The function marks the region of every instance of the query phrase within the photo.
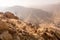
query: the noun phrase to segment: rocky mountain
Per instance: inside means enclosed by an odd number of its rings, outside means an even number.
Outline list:
[[[50,12],[53,14],[53,19],[55,23],[60,23],[60,4],[53,4],[55,5],[51,4],[53,5],[47,5],[43,10]]]
[[[51,22],[52,17],[52,13],[49,13],[41,9],[28,8],[20,6],[16,6],[8,8],[7,8],[4,10],[14,12],[17,16],[23,20],[28,23],[38,24],[42,22]]]
[[[35,26],[31,24],[27,24],[27,23],[21,20],[16,16],[12,13],[10,12],[4,12],[6,13],[0,12],[0,40],[60,40],[60,28],[56,27],[54,24],[45,22],[46,23],[39,24],[39,26]]]
[[[60,19],[60,4],[50,4],[52,5],[47,5],[42,8],[39,9],[35,8],[29,8],[21,6],[15,6],[6,8],[2,11],[11,11],[12,12],[19,17],[19,18],[28,23],[38,24],[44,22],[50,22],[48,23],[53,22],[58,23]]]

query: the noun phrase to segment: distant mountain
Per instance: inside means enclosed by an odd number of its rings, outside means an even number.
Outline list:
[[[57,4],[56,4],[44,5],[44,6],[40,8],[38,5],[38,7],[34,7],[40,9],[41,9],[49,13],[52,13],[53,16],[52,19],[54,22],[55,23],[60,23],[60,3]]]
[[[55,12],[56,10],[56,12],[60,11],[60,4],[52,4],[50,5],[45,5],[42,9],[49,12]]]
[[[54,13],[52,14],[57,16],[54,17],[58,16],[60,19],[60,4],[51,4],[53,5],[49,5],[43,6],[45,7],[41,10],[44,10],[50,13]]]
[[[17,6],[9,7],[4,9],[3,7],[3,9],[1,8],[0,7],[1,11],[11,11],[12,12],[19,17],[19,18],[28,23],[37,24],[45,22],[50,22],[48,23],[52,22],[56,23],[60,23],[60,4],[52,4],[50,5],[46,5],[43,7],[39,9],[33,8],[29,8],[21,6]]]
[[[7,8],[4,10],[14,12],[19,18],[28,23],[37,24],[41,23],[42,22],[51,22],[52,20],[52,15],[53,17],[52,13],[49,13],[45,11],[40,9],[28,8],[20,6],[16,6],[8,8]]]
[[[53,13],[54,22],[56,23],[60,23],[60,4],[56,4],[54,5],[48,5],[43,9],[46,11],[47,11],[51,13]]]

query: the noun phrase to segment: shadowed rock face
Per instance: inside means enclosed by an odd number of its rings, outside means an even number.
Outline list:
[[[44,23],[38,24],[39,26],[35,26],[30,23],[30,24],[28,24],[25,22],[19,19],[18,17],[13,14],[11,12],[2,13],[2,14],[0,14],[1,16],[0,16],[0,40],[60,40],[60,28],[57,27],[57,26],[55,26],[55,24],[52,23],[43,22]],[[8,16],[9,16],[9,17]],[[12,16],[12,17],[11,17]],[[17,17],[17,18],[16,17]],[[18,19],[17,19],[18,18]]]

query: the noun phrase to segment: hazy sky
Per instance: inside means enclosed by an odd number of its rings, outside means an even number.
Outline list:
[[[35,5],[40,6],[50,4],[60,3],[60,0],[0,0],[0,7],[7,7],[16,5],[27,6],[37,6]]]

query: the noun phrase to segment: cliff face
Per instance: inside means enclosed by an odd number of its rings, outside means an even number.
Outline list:
[[[4,12],[6,13],[0,12],[0,40],[60,40],[60,28],[56,27],[53,23],[48,23],[44,22],[40,24],[37,26],[35,26],[30,23],[25,23],[25,22],[21,20],[16,16],[10,12]]]

